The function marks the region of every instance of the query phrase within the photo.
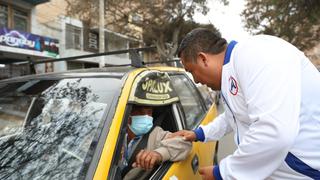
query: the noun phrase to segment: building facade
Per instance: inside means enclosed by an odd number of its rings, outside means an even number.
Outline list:
[[[63,0],[0,0],[0,79],[29,74],[34,73],[39,73],[63,71],[73,69],[98,67],[102,57],[73,60],[75,61],[49,63],[41,64],[32,67],[25,61],[33,61],[63,57],[77,56],[86,54],[97,53],[99,49],[99,29],[95,26],[90,26],[78,19],[73,17],[68,17],[66,11],[67,3]],[[131,37],[118,33],[110,29],[104,28],[106,51],[119,50],[143,46],[142,39],[142,29],[134,27],[136,30],[135,36]],[[106,64],[128,64],[128,54],[118,54],[120,55],[105,56],[104,60]],[[132,24],[128,24],[128,28],[132,28]]]
[[[31,61],[35,61],[39,59],[54,58],[59,57],[59,40],[47,34],[39,34],[33,31],[36,27],[33,21],[35,17],[34,10],[37,5],[48,2],[48,0],[1,0],[0,3],[0,79],[24,75],[32,73],[32,70],[29,64],[22,62]],[[45,67],[50,68],[47,64]]]

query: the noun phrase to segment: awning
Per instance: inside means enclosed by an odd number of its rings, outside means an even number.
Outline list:
[[[21,0],[28,3],[29,3],[33,5],[36,5],[48,2],[51,0]]]

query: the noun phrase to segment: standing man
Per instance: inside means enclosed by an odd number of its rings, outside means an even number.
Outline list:
[[[179,131],[172,136],[181,136],[190,141],[201,141],[205,142],[218,140],[229,132],[234,131],[237,150],[231,155],[222,160],[218,166],[202,167],[199,171],[204,179],[237,179],[241,180],[260,179],[320,179],[320,74],[305,55],[295,47],[287,42],[276,37],[264,35],[254,36],[243,42],[232,41],[228,44],[219,34],[207,29],[200,28],[189,32],[182,41],[178,50],[178,54],[186,70],[193,75],[195,82],[205,84],[215,90],[220,90],[225,103],[225,112],[207,125],[199,127],[193,131]]]

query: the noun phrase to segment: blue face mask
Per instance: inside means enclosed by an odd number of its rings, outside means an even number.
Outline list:
[[[132,119],[131,124],[132,125],[129,125],[130,130],[136,135],[139,136],[145,134],[149,132],[153,125],[153,117],[146,115],[140,115],[136,116],[131,116]]]

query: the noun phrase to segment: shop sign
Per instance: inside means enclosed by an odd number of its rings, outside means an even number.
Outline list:
[[[30,50],[40,52],[40,55],[47,57],[58,57],[59,55],[59,41],[56,39],[48,38],[50,37],[41,36],[25,32],[10,29],[3,27],[1,28],[0,29],[0,45],[18,48]]]
[[[98,33],[97,33],[93,31],[88,30],[90,29],[85,29],[84,32],[84,49],[85,51],[94,52],[98,52],[99,50],[99,37]]]

